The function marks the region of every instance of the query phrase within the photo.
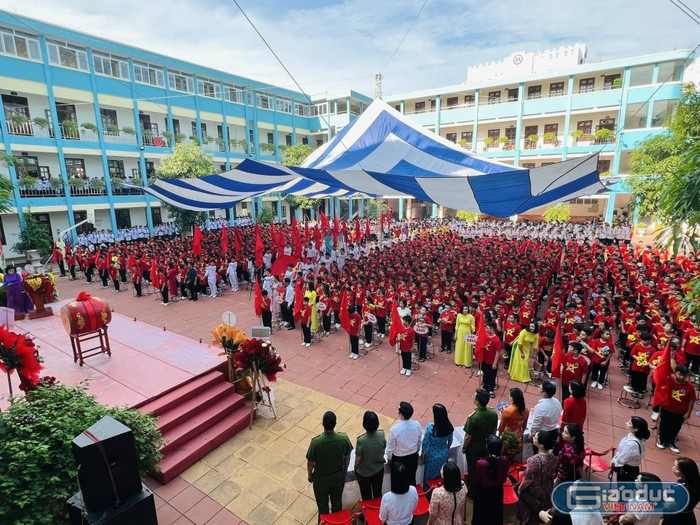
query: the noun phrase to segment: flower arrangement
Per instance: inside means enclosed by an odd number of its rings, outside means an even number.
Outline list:
[[[0,325],[0,369],[7,374],[10,393],[12,396],[12,386],[10,380],[11,374],[16,370],[19,376],[21,384],[20,389],[26,391],[35,389],[39,382],[39,373],[42,368],[42,360],[34,343],[27,335],[20,335],[8,330],[5,325]]]
[[[240,345],[239,350],[235,355],[235,367],[243,374],[253,374],[257,372],[264,375],[268,381],[272,382],[276,381],[278,373],[284,371],[285,365],[282,364],[280,355],[270,341],[265,341],[261,339],[249,339]]]
[[[214,337],[211,344],[220,347],[224,349],[224,353],[220,354],[230,356],[239,350],[239,346],[250,338],[245,333],[234,326],[223,324],[220,324],[211,332]]]
[[[55,284],[54,274],[50,273],[45,275],[41,274],[23,274],[23,286],[26,292],[33,298],[37,296],[42,299],[44,303],[48,303],[56,301],[58,294]]]

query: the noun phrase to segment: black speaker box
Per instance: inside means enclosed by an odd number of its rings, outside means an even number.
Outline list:
[[[72,441],[72,449],[75,460],[78,465],[78,477],[84,503],[88,509],[97,511],[114,505],[141,491],[142,487],[138,466],[138,460],[132,430],[109,416],[105,416],[100,420]],[[91,438],[88,433],[96,439]]]
[[[109,507],[96,511],[87,509],[83,500],[83,496],[80,491],[67,501],[67,506],[71,525],[157,525],[158,523],[154,497],[152,492],[143,484],[142,490],[126,499],[119,507]]]

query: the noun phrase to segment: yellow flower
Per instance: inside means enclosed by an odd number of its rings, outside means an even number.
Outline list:
[[[211,332],[214,337],[211,344],[227,349],[231,349],[237,345],[249,339],[246,334],[234,326],[222,324],[220,324],[213,330]]]

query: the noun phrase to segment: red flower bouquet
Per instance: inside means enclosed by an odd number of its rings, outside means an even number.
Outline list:
[[[42,360],[34,343],[27,335],[20,335],[8,330],[5,325],[0,325],[0,370],[7,373],[9,382],[9,376],[16,370],[20,378],[22,390],[32,390],[39,384],[39,373],[42,368],[41,364]]]
[[[281,358],[276,350],[269,341],[265,341],[261,339],[250,339],[240,344],[239,351],[235,354],[235,365],[238,371],[243,374],[252,374],[255,369],[260,373],[264,374],[268,381],[273,382],[277,380],[277,373],[282,372],[285,367],[281,362]]]

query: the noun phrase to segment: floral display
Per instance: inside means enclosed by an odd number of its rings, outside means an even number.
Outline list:
[[[245,333],[234,326],[223,324],[220,324],[211,332],[214,337],[211,344],[223,348],[227,356],[230,356],[239,350],[240,344],[249,340],[248,336]]]
[[[38,296],[42,298],[44,303],[48,303],[56,301],[58,296],[58,292],[55,285],[55,279],[53,273],[49,273],[45,275],[39,274],[23,274],[23,285],[26,292],[32,297]]]
[[[0,369],[8,375],[8,381],[11,374],[16,370],[20,378],[22,390],[32,390],[38,385],[40,378],[39,374],[42,367],[42,360],[34,343],[27,335],[20,335],[8,330],[5,325],[0,325]]]
[[[285,365],[282,364],[280,355],[270,341],[265,341],[257,338],[247,340],[240,345],[239,350],[234,356],[236,369],[244,374],[252,374],[256,371],[266,377],[268,381],[272,382],[276,381],[278,373],[284,371]]]

